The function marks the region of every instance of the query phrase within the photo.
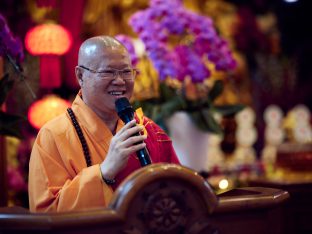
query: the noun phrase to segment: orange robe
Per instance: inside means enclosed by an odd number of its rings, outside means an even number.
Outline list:
[[[32,150],[29,167],[29,198],[30,210],[33,212],[39,212],[81,210],[90,208],[101,207],[106,207],[110,201],[114,190],[130,173],[141,167],[138,159],[134,156],[130,156],[127,166],[116,176],[117,184],[113,187],[109,186],[103,182],[100,171],[100,163],[104,160],[109,148],[110,141],[113,136],[111,132],[100,118],[84,103],[78,94],[72,105],[73,110],[89,147],[92,162],[92,166],[87,167],[81,144],[68,114],[65,113],[52,120],[42,127],[38,134]],[[162,129],[157,126],[154,122],[143,116],[143,123],[147,132],[148,137],[145,141],[153,163],[162,162],[175,163],[179,163],[172,146],[172,142]],[[120,119],[117,125],[117,131],[124,125]]]

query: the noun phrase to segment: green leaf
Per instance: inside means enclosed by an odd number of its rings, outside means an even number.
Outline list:
[[[156,121],[158,117],[160,112],[160,108],[162,108],[158,105],[151,105],[151,112],[150,117],[151,119]]]
[[[167,101],[172,99],[173,97],[177,96],[176,91],[176,89],[175,89],[171,87],[170,87],[163,82],[161,82],[159,87],[160,97],[162,101],[163,102],[167,102]]]
[[[208,131],[208,126],[205,121],[202,117],[200,113],[198,112],[192,112],[187,114],[191,115],[190,116],[192,120],[192,121],[195,125],[196,126],[201,130],[204,131]]]
[[[208,128],[207,131],[217,134],[223,134],[223,130],[219,124],[218,124],[213,115],[213,114],[214,113],[209,110],[203,110],[203,115],[207,124]]]
[[[4,112],[0,111],[0,135],[4,135],[13,136],[15,137],[22,138],[22,135],[20,129],[20,124],[21,122],[26,120],[26,118],[21,116],[16,115],[8,114]]]
[[[223,131],[219,124],[215,120],[211,111],[206,109],[201,111],[190,113],[190,115],[194,123],[197,127],[203,131],[219,134],[222,134],[223,132]]]
[[[182,97],[178,96],[176,96],[172,98],[172,99],[161,105],[160,109],[160,113],[159,114],[161,118],[166,118],[172,115],[176,112],[182,110],[186,106],[185,101]]]
[[[219,106],[217,105],[213,107],[213,110],[219,113],[224,116],[226,116],[233,115],[237,113],[245,108],[245,106],[241,104],[236,104],[238,105],[227,105]]]
[[[8,92],[12,89],[14,84],[14,80],[10,80],[8,74],[5,74],[0,81],[0,107],[3,104],[6,99]]]
[[[147,99],[143,101],[134,101],[133,104],[132,103],[134,109],[141,108],[142,108],[144,115],[154,120],[156,116],[157,116],[159,112],[160,106],[158,103],[158,101],[160,100],[152,98],[154,99]]]
[[[155,120],[155,123],[160,127],[168,134],[170,134],[169,128],[167,127],[165,122],[164,119],[159,119]]]
[[[223,92],[223,82],[220,80],[216,80],[214,83],[214,84],[208,95],[208,99],[212,102]]]
[[[185,106],[184,110],[188,112],[197,112],[205,108],[210,108],[211,104],[212,103],[208,103],[207,100],[199,100],[193,101],[185,99]]]

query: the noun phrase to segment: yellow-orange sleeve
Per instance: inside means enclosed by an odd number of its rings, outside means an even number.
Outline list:
[[[99,207],[106,207],[111,199],[113,192],[112,188],[104,183],[99,172],[99,164],[84,168],[75,175],[64,161],[64,158],[61,157],[54,141],[48,140],[46,139],[41,142],[40,135],[34,144],[29,165],[29,199],[30,211],[35,212],[64,211],[81,210]],[[45,138],[49,138],[49,134],[45,133]],[[41,147],[43,143],[45,147]]]

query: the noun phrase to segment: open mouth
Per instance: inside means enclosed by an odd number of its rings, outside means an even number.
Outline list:
[[[116,96],[120,96],[125,94],[125,91],[109,91],[111,92],[107,92],[111,95]]]

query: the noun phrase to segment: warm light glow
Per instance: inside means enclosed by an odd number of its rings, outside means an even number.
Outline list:
[[[222,189],[227,189],[229,185],[228,180],[227,179],[223,179],[221,180],[220,180],[219,184],[219,188]]]
[[[297,0],[283,0],[287,3],[293,3],[299,1]]]
[[[69,31],[62,26],[55,24],[42,24],[44,25],[39,25],[29,30],[26,35],[25,40],[25,47],[31,54],[36,55],[61,55],[65,53],[69,50],[72,43],[72,38]]]
[[[57,116],[66,111],[66,110],[70,105],[69,101],[63,99],[55,95],[48,95],[44,97],[44,98],[37,101],[32,104],[29,109],[28,114],[28,119],[32,126],[37,129],[41,128],[45,123]]]

